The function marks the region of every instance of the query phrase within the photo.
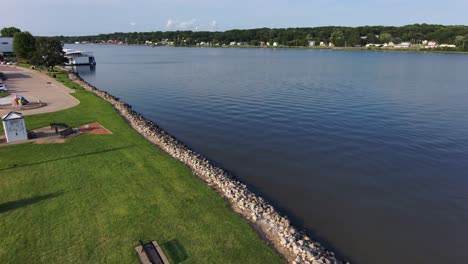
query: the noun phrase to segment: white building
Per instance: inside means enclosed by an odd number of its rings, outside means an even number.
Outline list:
[[[277,41],[276,43],[275,41],[273,44],[274,47],[277,47],[278,45]]]
[[[13,53],[13,38],[9,37],[0,37],[0,52],[1,54],[8,53]]]
[[[320,45],[321,47],[325,47],[327,45],[322,41],[321,40]]]
[[[394,48],[409,48],[411,47],[411,43],[409,42],[403,42],[394,46],[396,47]]]
[[[452,44],[440,44],[439,47],[444,48],[456,48],[456,45]]]
[[[438,43],[434,41],[428,41],[425,46],[426,49],[432,48],[436,48],[438,45]]]
[[[315,41],[309,41],[309,47],[311,47],[315,46]]]
[[[8,143],[18,141],[27,140],[27,132],[25,124],[23,115],[21,113],[15,112],[11,112],[2,117],[4,132]]]

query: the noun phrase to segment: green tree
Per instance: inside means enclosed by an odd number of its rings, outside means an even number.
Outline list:
[[[377,41],[376,35],[373,33],[368,33],[366,36],[367,43],[376,43]]]
[[[344,41],[345,43],[344,37],[344,33],[340,30],[336,30],[331,33],[330,40],[335,46],[344,46]]]
[[[385,33],[381,33],[379,37],[379,38],[382,44],[383,43],[387,43],[391,41],[392,39],[392,35],[390,33],[384,32]]]
[[[13,50],[17,57],[28,60],[31,58],[35,50],[35,39],[29,32],[25,31],[26,32],[18,32],[14,34],[13,46]]]
[[[465,37],[463,36],[456,36],[455,39],[455,45],[459,46],[463,46],[463,42],[465,41]]]
[[[257,40],[251,40],[250,43],[251,46],[259,46],[259,41]]]
[[[15,33],[17,33],[21,32],[21,30],[15,27],[7,27],[3,28],[0,32],[1,36],[4,37],[13,37]]]
[[[61,42],[57,40],[48,38],[39,38],[36,43],[36,50],[33,55],[31,59],[31,63],[38,66],[43,66],[51,68],[57,65],[63,64],[66,60],[65,56],[64,58],[63,46]]]
[[[348,46],[351,46],[360,45],[361,39],[359,32],[356,31],[352,31],[349,35],[346,41]]]

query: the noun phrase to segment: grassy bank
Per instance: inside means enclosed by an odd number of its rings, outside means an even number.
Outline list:
[[[82,135],[68,140],[63,144],[23,144],[0,147],[0,263],[139,263],[133,249],[140,240],[158,240],[173,263],[281,263],[280,257],[262,241],[247,223],[229,209],[228,205],[214,192],[192,174],[188,168],[148,142],[126,124],[110,104],[79,88],[74,95],[81,102],[78,106],[63,111],[25,117],[28,129],[45,126],[52,122],[63,122],[75,126],[96,121],[112,131],[113,135]],[[67,86],[73,85],[62,75],[58,75]]]

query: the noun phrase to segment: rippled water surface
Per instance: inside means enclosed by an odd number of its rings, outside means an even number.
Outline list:
[[[468,56],[452,54],[388,53],[347,51],[189,48],[70,45],[72,47],[94,52],[98,64],[95,71],[84,68],[79,69],[84,79],[131,104],[134,108],[189,145],[232,173],[291,217],[296,224],[306,229],[345,258],[355,263],[467,263],[468,252]]]

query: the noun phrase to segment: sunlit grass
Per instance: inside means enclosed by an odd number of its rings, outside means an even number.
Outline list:
[[[265,242],[261,240],[248,224],[229,209],[228,205],[218,195],[192,174],[188,168],[148,142],[132,129],[115,111],[110,104],[79,88],[73,95],[81,102],[78,106],[63,111],[25,117],[28,129],[46,126],[52,122],[76,126],[96,121],[112,131],[113,135],[82,135],[69,139],[64,144],[22,144],[0,147],[0,263],[139,263],[133,249],[140,240],[158,240],[173,263],[278,263],[282,260]],[[58,74],[57,79],[70,87],[68,78]]]

